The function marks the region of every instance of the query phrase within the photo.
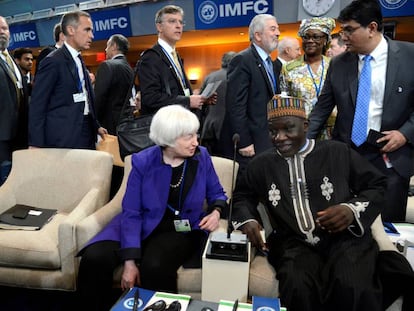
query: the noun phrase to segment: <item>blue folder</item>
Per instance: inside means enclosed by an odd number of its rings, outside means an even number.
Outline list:
[[[136,291],[139,290],[139,294],[138,311],[142,311],[147,303],[152,297],[155,293],[155,291],[153,291],[136,287],[135,287],[128,290],[127,289],[110,310],[111,311],[129,311],[133,309],[134,301],[134,296]]]

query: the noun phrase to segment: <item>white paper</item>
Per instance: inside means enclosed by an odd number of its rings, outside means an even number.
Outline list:
[[[220,81],[211,82],[207,84],[207,85],[203,90],[201,94],[201,96],[207,97],[207,98],[213,95],[213,94],[217,89],[220,84],[221,84],[222,80],[218,80]]]

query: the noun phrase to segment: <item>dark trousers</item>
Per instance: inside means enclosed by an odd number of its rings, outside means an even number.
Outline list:
[[[383,221],[388,222],[405,222],[409,185],[409,179],[403,177],[398,174],[394,168],[386,168],[383,160],[378,156],[372,163],[384,174],[387,176],[387,187],[384,200],[383,208],[381,213]]]
[[[142,256],[139,267],[141,279],[141,287],[156,291],[177,292],[177,269],[186,262],[194,257],[201,262],[201,255],[200,246],[205,240],[206,235],[201,231],[196,230],[188,234],[178,233],[174,231],[166,232],[155,232],[142,243]],[[118,251],[121,243],[112,241],[102,241],[89,246],[83,251],[79,269],[78,282],[78,288],[79,298],[82,302],[82,309],[100,311],[109,310],[116,301],[113,288],[113,273],[116,267],[123,263],[118,255]]]
[[[84,118],[82,125],[82,130],[78,148],[83,149],[88,149],[95,150],[96,148],[95,144],[96,138],[96,132],[94,128],[93,120],[92,116],[88,115],[85,115]]]
[[[1,164],[5,161],[11,161],[12,155],[12,153],[11,142],[6,140],[7,141],[4,141],[0,140],[0,164]]]
[[[11,162],[12,156],[11,145],[9,141],[0,141],[0,186],[4,183],[8,176],[11,169]]]
[[[290,311],[360,311],[364,310],[377,311],[383,311],[382,293],[380,281],[376,274],[376,266],[378,251],[378,247],[375,241],[371,240],[370,236],[352,239],[341,237],[337,240],[329,242],[319,242],[324,245],[312,246],[295,238],[284,238],[272,240],[272,235],[269,239],[271,247],[268,260],[276,268],[279,285],[281,303]]]

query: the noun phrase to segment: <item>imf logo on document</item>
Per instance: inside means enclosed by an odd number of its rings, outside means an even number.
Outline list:
[[[218,10],[217,6],[214,2],[210,1],[205,1],[200,4],[198,11],[198,16],[200,20],[206,24],[210,24],[214,22],[217,18],[218,14]]]
[[[127,299],[126,299],[123,304],[123,305],[126,309],[131,310],[133,309],[134,302],[134,298],[132,297]],[[138,304],[138,308],[139,308],[143,305],[143,301],[140,299],[139,298]]]
[[[276,311],[274,308],[266,306],[264,306],[257,308],[256,311]]]
[[[385,8],[388,9],[397,9],[403,6],[407,1],[408,0],[380,0],[381,5]]]

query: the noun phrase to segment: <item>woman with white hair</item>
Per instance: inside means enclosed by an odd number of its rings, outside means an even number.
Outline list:
[[[96,235],[80,253],[82,257],[79,270],[78,285],[80,294],[89,305],[88,310],[108,310],[115,301],[110,299],[112,286],[113,272],[117,266],[123,264],[123,270],[120,287],[124,290],[137,285],[147,289],[158,291],[177,292],[177,269],[184,264],[200,267],[201,263],[201,253],[209,233],[218,227],[221,214],[227,211],[226,196],[215,171],[210,156],[204,147],[199,147],[197,132],[199,128],[199,121],[196,115],[189,110],[179,105],[170,105],[162,108],[154,115],[150,129],[150,137],[156,145],[132,155],[132,167],[122,205],[122,212],[113,219],[101,232]],[[205,199],[208,204],[207,210],[202,209]]]

